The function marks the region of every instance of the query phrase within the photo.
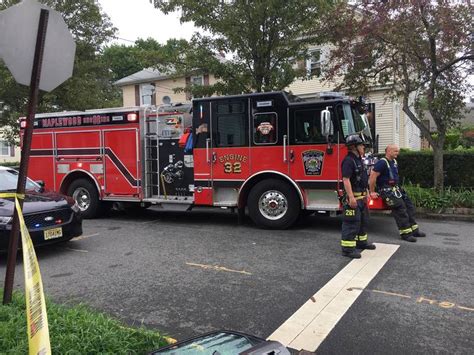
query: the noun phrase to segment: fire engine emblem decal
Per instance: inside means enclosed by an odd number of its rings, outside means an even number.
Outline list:
[[[263,135],[267,135],[274,129],[273,125],[269,122],[263,122],[257,127],[257,131],[261,133]]]
[[[316,150],[310,150],[302,152],[302,158],[304,166],[305,171],[305,175],[321,175],[322,169],[323,168],[324,152]]]

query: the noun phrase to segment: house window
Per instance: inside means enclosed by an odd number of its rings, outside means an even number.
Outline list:
[[[310,52],[310,56],[307,62],[307,70],[309,75],[319,77],[321,74],[321,51],[322,50],[318,49]]]
[[[140,105],[151,105],[152,103],[152,98],[155,92],[155,85],[153,84],[147,83],[149,84],[141,84],[140,87]]]
[[[192,76],[191,79],[191,85],[196,86],[200,86],[204,85],[204,77],[202,76]]]
[[[0,156],[11,156],[12,151],[13,149],[7,141],[1,140],[0,141]]]

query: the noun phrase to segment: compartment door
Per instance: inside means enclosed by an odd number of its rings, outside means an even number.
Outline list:
[[[103,138],[104,146],[103,150],[105,166],[104,172],[105,178],[105,193],[106,197],[114,197],[123,196],[138,197],[140,189],[141,180],[139,174],[140,158],[138,150],[138,143],[139,137],[137,129],[125,129],[123,130],[109,130],[103,131],[104,139]]]

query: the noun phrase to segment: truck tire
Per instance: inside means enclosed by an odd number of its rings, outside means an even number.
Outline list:
[[[100,205],[99,196],[96,187],[89,180],[85,179],[79,179],[72,182],[67,190],[67,194],[72,197],[78,204],[84,218],[88,218],[88,219],[96,217],[99,215],[99,211]]]
[[[248,205],[249,215],[256,225],[263,228],[272,229],[286,229],[292,226],[296,221],[300,213],[300,201],[294,188],[287,183],[277,179],[268,179],[257,183],[251,190],[248,199]]]

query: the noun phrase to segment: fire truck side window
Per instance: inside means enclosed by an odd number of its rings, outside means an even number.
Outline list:
[[[258,113],[253,116],[253,131],[254,143],[258,145],[267,144],[277,144],[277,113]]]
[[[246,134],[248,125],[248,119],[245,108],[246,102],[247,101],[239,99],[225,102],[219,102],[217,105],[216,120],[215,118],[216,129],[213,128],[214,134],[214,147],[229,147],[248,146],[248,134]]]
[[[321,133],[321,122],[320,115],[323,108],[317,108],[319,109],[299,110],[295,112],[295,119],[294,123],[295,127],[295,144],[306,144],[323,143],[327,142]]]

